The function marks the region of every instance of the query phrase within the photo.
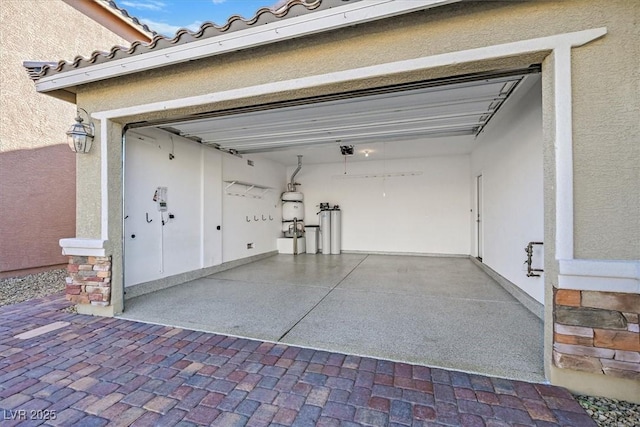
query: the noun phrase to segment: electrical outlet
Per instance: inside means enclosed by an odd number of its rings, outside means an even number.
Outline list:
[[[254,247],[254,243],[248,243],[247,245],[247,249],[253,249]]]

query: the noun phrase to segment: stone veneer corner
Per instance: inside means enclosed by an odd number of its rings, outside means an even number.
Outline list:
[[[553,362],[556,367],[640,381],[640,328],[639,324],[640,304],[640,294],[562,289],[554,289],[554,329]]]
[[[93,256],[69,256],[68,273],[66,288],[66,298],[70,301],[76,304],[89,304],[95,306],[106,306],[110,305],[111,293],[111,257]]]

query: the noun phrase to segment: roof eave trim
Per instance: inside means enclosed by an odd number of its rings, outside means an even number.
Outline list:
[[[131,15],[125,15],[122,11],[126,12],[127,11],[116,6],[115,7],[111,6],[107,3],[101,2],[97,2],[97,4],[120,21],[147,37],[148,40],[142,40],[147,42],[153,39],[156,33],[154,32],[145,25],[141,23]]]
[[[275,22],[237,32],[216,36],[168,48],[153,50],[147,53],[62,72],[41,78],[36,84],[37,91],[44,93],[66,88],[193,60],[245,49],[364,23],[457,2],[462,0],[416,0],[410,1],[370,0],[365,2],[359,2]]]

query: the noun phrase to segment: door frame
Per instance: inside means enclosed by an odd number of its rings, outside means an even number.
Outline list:
[[[475,201],[476,199],[475,208],[475,217],[476,231],[475,235],[476,241],[476,257],[481,263],[483,259],[484,235],[484,229],[483,225],[484,221],[483,214],[483,205],[484,201],[483,192],[483,173],[481,172],[475,176]]]

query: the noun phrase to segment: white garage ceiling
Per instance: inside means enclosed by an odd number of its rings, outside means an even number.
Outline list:
[[[387,159],[427,155],[462,154],[470,152],[476,135],[480,133],[509,96],[526,76],[527,72],[518,74],[436,85],[429,85],[391,90],[379,90],[374,94],[341,97],[328,101],[224,115],[213,115],[207,118],[163,124],[162,128],[169,128],[181,135],[221,149],[244,154],[258,154],[286,164],[296,161],[294,153],[304,154],[306,163],[341,161],[338,145],[354,145],[356,153],[363,159],[365,153],[377,158],[383,150]]]

